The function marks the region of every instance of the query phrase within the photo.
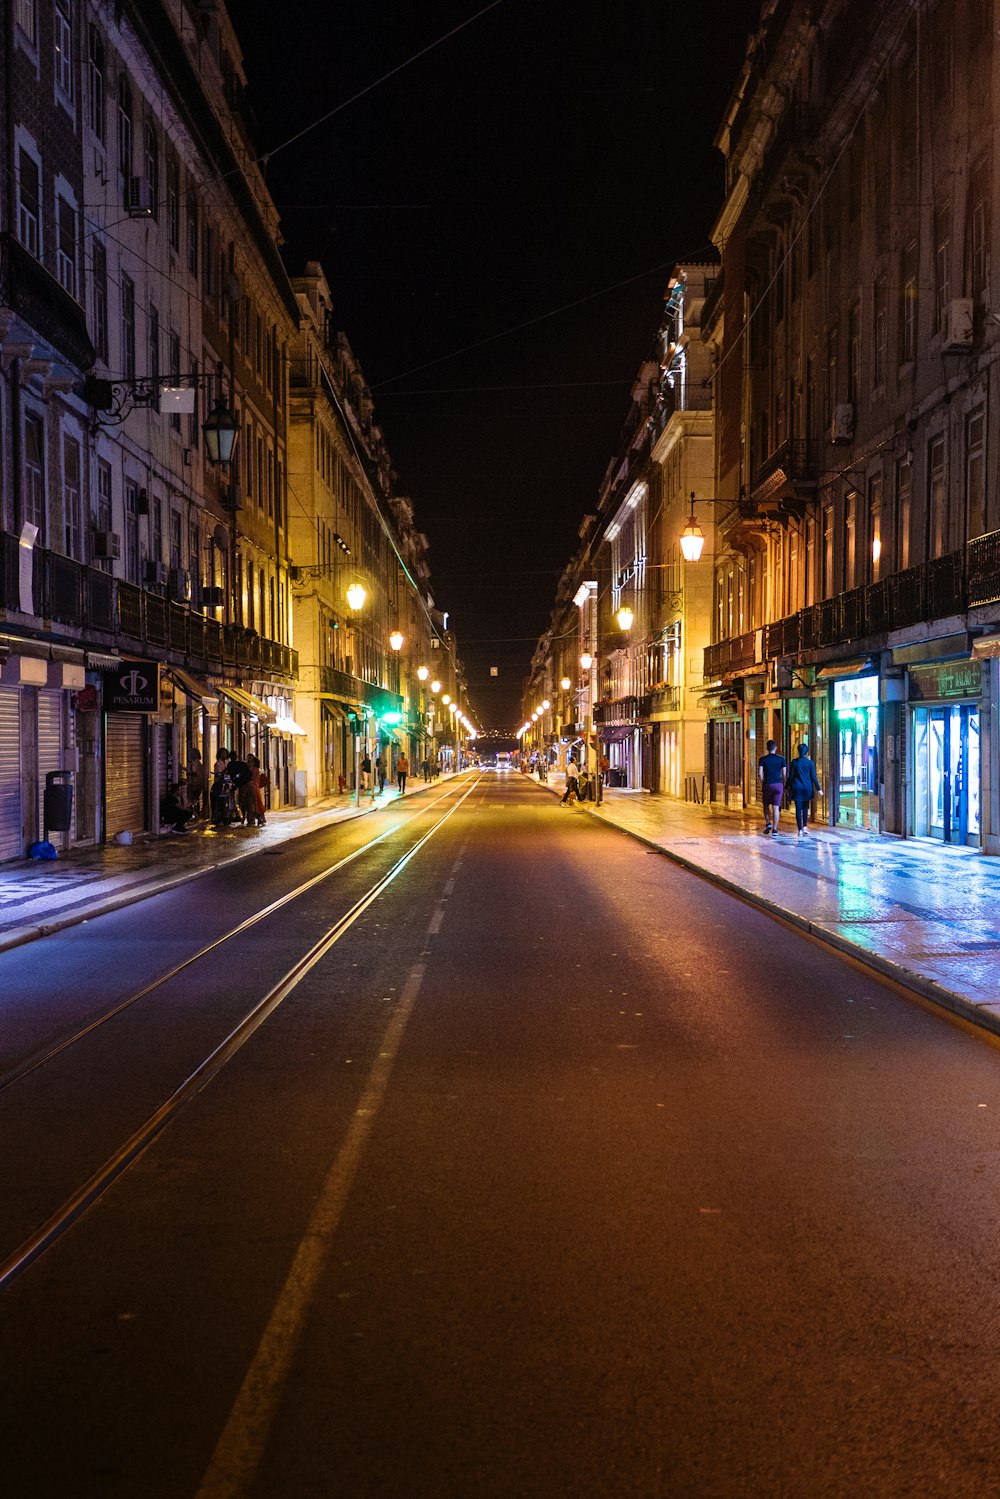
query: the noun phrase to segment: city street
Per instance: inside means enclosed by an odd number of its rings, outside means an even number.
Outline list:
[[[220,1499],[225,1496],[376,1499],[976,1499],[1000,1494],[997,1465],[1000,1083],[996,1043],[520,776],[490,772],[454,778],[377,813],[309,833],[122,909],[0,954],[0,1192],[0,1388],[4,1491],[37,1499]]]

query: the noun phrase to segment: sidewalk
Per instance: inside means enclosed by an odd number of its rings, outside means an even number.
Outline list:
[[[762,817],[755,812],[718,812],[701,806],[607,788],[600,807],[586,803],[582,809],[659,849],[676,862],[789,921],[974,1024],[1000,1034],[1000,859],[985,858],[975,850],[822,827],[797,840],[793,813],[782,812],[782,835],[776,840],[762,836]],[[562,796],[562,779],[546,788]]]
[[[112,845],[74,850],[52,862],[27,860],[0,865],[0,952],[171,888],[218,867],[261,852],[331,824],[364,815],[399,801],[398,792],[388,787],[374,802],[363,792],[359,810],[352,795],[333,796],[306,808],[288,808],[269,813],[264,828],[217,828],[201,823],[184,835],[143,836],[127,847]],[[443,776],[428,785],[418,779],[409,782],[405,798],[440,787],[451,776]]]

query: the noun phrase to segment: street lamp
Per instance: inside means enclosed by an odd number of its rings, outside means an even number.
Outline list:
[[[202,430],[209,459],[213,464],[226,465],[232,462],[239,435],[239,421],[220,395],[214,403],[211,411],[202,424]]]
[[[560,686],[563,691],[568,691],[572,685],[571,680],[568,676],[561,677]]]
[[[585,650],[580,656],[579,660],[581,668],[585,672],[589,672],[593,665],[594,657],[590,652]]]
[[[689,562],[697,562],[701,557],[705,540],[704,534],[697,522],[694,509],[695,503],[721,503],[710,497],[702,500],[697,500],[693,490],[690,495],[691,511],[687,522],[680,536],[680,547],[685,560]]]
[[[392,650],[396,652],[400,651],[404,643],[404,637],[399,630],[395,630],[390,634],[389,641]]]
[[[420,666],[417,671],[417,677],[422,682],[426,682],[429,676],[429,669],[425,666]]]
[[[622,605],[617,612],[617,619],[620,629],[625,632],[629,631],[632,626],[634,618],[633,610],[627,605]]]
[[[364,605],[367,596],[367,592],[362,584],[356,582],[347,589],[346,597],[350,608],[355,612],[359,611]]]
[[[431,682],[431,690],[434,695],[440,693],[442,684],[438,679]]]

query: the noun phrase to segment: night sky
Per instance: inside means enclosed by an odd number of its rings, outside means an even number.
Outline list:
[[[475,709],[485,727],[514,727],[532,647],[547,624],[559,575],[573,553],[628,412],[630,386],[658,328],[662,295],[674,261],[710,254],[709,229],[721,203],[722,159],[712,142],[740,67],[761,0],[583,0],[432,0],[287,0],[282,4],[232,0],[231,13],[244,48],[257,140],[282,217],[289,271],[318,258],[332,283],[337,325],[345,330],[371,388],[402,493],[413,498],[418,526],[429,536],[434,600],[451,614]],[[338,107],[450,31],[472,20],[453,36],[345,108]],[[332,109],[335,117],[285,147],[287,139]]]

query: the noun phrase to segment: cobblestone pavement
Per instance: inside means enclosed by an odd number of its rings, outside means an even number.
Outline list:
[[[852,952],[937,1002],[1000,1033],[1000,859],[985,857],[971,849],[821,827],[798,839],[793,816],[783,811],[780,837],[764,837],[759,813],[727,813],[647,794],[606,789],[601,807],[585,804],[586,811],[639,837],[675,859],[808,928],[818,936]],[[561,779],[547,788],[562,794]]]

